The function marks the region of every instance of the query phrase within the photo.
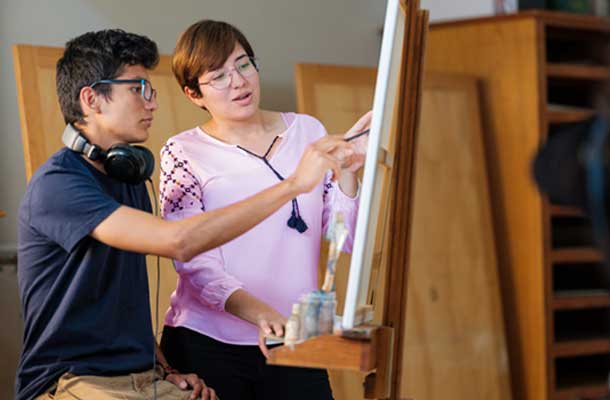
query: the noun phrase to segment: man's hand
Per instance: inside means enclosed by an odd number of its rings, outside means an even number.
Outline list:
[[[181,389],[186,390],[193,389],[189,400],[194,400],[198,399],[205,400],[219,400],[215,392],[212,388],[206,386],[205,382],[195,374],[191,374],[169,373],[165,379]]]

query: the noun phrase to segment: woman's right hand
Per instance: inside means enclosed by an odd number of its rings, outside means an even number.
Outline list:
[[[273,336],[280,337],[284,337],[284,327],[286,320],[283,316],[274,310],[272,311],[264,312],[259,315],[257,323],[259,333],[258,342],[259,347],[266,358],[269,358],[269,350],[266,344],[266,337]]]

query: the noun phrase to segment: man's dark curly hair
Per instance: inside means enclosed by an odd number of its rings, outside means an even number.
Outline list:
[[[67,42],[63,56],[56,64],[56,89],[65,123],[85,122],[79,99],[81,89],[98,80],[115,78],[121,74],[125,66],[134,65],[141,65],[148,70],[155,67],[159,60],[157,45],[147,37],[116,29],[85,33]],[[111,88],[109,84],[95,85],[94,90],[107,98],[110,98]]]

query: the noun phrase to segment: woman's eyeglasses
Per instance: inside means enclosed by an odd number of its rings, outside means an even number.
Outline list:
[[[227,88],[231,85],[234,70],[244,78],[254,75],[258,70],[258,63],[256,58],[252,57],[244,57],[235,61],[234,67],[230,69],[218,71],[218,74],[206,82],[200,82],[199,85],[209,85],[218,90],[223,90]]]

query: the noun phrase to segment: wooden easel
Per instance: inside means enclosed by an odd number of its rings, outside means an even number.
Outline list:
[[[379,161],[390,166],[383,191],[388,210],[383,222],[379,224],[376,237],[376,249],[370,287],[370,298],[376,305],[376,321],[380,324],[369,329],[369,333],[359,340],[332,335],[326,335],[307,340],[293,348],[279,347],[271,350],[270,364],[324,368],[348,371],[358,371],[365,374],[364,387],[365,398],[377,399],[396,398],[396,364],[402,357],[402,333],[404,321],[403,315],[406,307],[406,290],[408,246],[389,246],[390,243],[408,243],[414,170],[414,155],[419,117],[424,48],[428,22],[428,12],[419,8],[419,1],[401,0],[401,8],[405,16],[405,24],[402,61],[394,120],[395,132],[391,137],[390,149],[392,154],[382,154]],[[297,65],[298,111],[318,115],[323,114],[322,105],[311,103],[313,87],[306,85],[305,80],[323,84],[325,80],[333,81],[332,71],[327,68],[318,76],[305,76],[309,74],[317,74],[314,68],[301,71]],[[355,102],[362,100],[367,104],[372,104],[365,98],[370,94],[365,91],[352,94]],[[339,299],[345,290],[344,286],[338,289]],[[331,132],[339,130],[332,126],[326,126]],[[374,74],[364,74],[369,78],[374,81]],[[355,74],[355,79],[361,79],[363,75]],[[342,92],[340,102],[347,98]],[[350,80],[344,75],[340,81]],[[332,103],[334,99],[323,99]],[[337,268],[345,271],[345,266]]]

